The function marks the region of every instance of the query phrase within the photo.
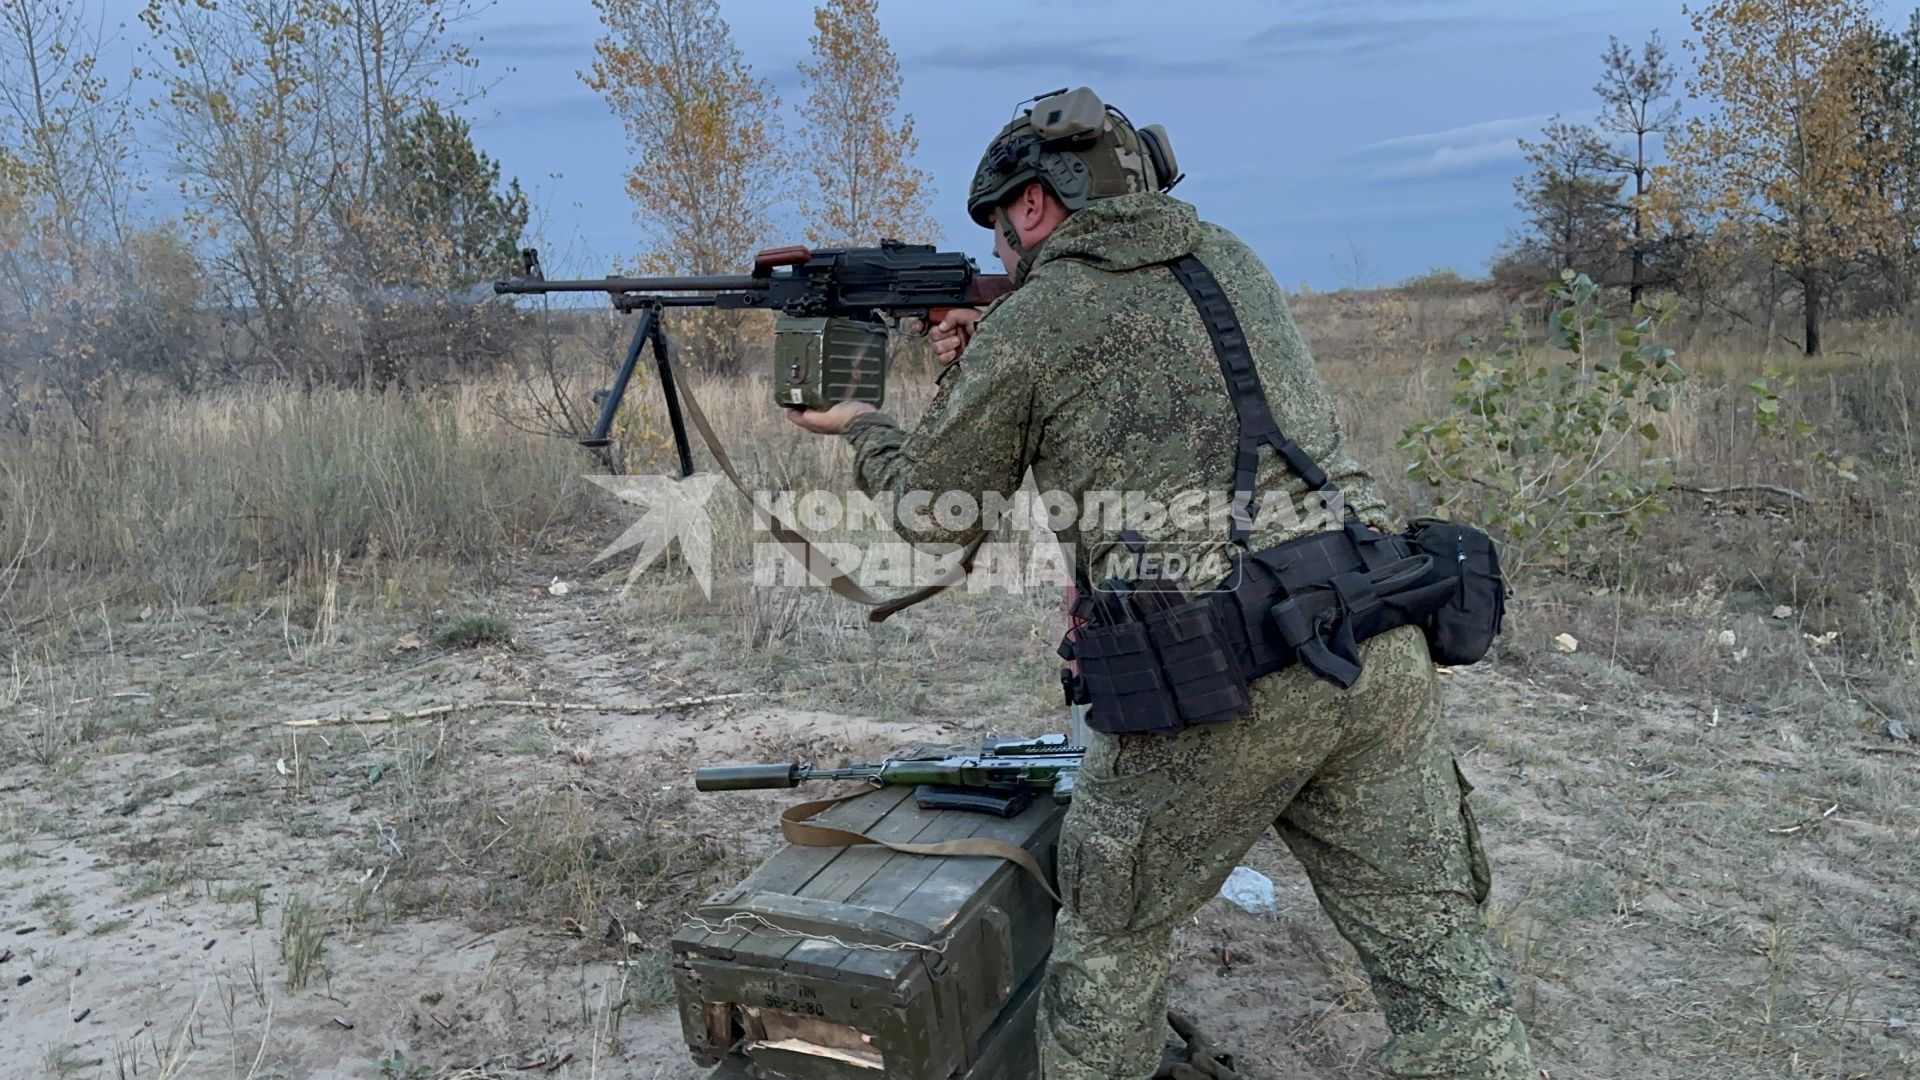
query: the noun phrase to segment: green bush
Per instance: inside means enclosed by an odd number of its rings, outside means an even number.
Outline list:
[[[1565,558],[1573,553],[1576,537],[1589,530],[1633,535],[1648,518],[1667,512],[1663,496],[1672,484],[1671,462],[1649,454],[1660,435],[1650,415],[1668,411],[1672,386],[1686,378],[1669,348],[1654,343],[1654,333],[1668,318],[1637,307],[1628,323],[1601,311],[1598,287],[1586,276],[1567,272],[1549,291],[1562,305],[1552,322],[1549,353],[1527,341],[1521,320],[1510,321],[1501,344],[1489,354],[1477,339],[1455,366],[1456,384],[1448,413],[1406,427],[1399,445],[1410,457],[1409,474],[1445,494],[1435,507],[1443,515],[1480,524],[1502,540],[1514,567],[1547,552]]]
[[[1445,296],[1461,291],[1471,283],[1458,271],[1451,267],[1438,267],[1413,275],[1401,282],[1399,288],[1412,293]]]
[[[464,614],[456,617],[443,627],[436,637],[437,643],[445,649],[473,647],[485,644],[507,644],[511,642],[511,628],[505,620],[496,616],[480,614]]]

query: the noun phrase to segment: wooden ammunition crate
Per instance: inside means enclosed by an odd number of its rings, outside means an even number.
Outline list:
[[[675,979],[685,1037],[696,1064],[719,1066],[713,1076],[782,1080],[1012,1080],[1034,1076],[1033,1017],[1039,979],[1051,944],[1055,904],[1030,873],[993,857],[919,857],[875,847],[819,848],[788,846],[776,852],[740,884],[708,899],[672,941]],[[900,843],[983,837],[1024,846],[1050,872],[1063,808],[1043,795],[1016,817],[918,808],[911,788],[888,788],[834,807],[814,820]]]

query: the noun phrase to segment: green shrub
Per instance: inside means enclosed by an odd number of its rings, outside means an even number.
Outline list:
[[[490,643],[505,644],[511,641],[510,625],[504,619],[490,615],[470,615],[457,616],[441,629],[436,639],[439,645],[445,648],[471,647]]]
[[[1410,276],[1401,282],[1399,288],[1412,293],[1445,296],[1461,291],[1470,283],[1457,269],[1443,266]]]
[[[1456,382],[1448,413],[1407,426],[1398,446],[1411,457],[1408,473],[1444,494],[1435,510],[1454,519],[1477,522],[1503,541],[1515,566],[1543,553],[1570,556],[1576,537],[1588,530],[1633,535],[1648,518],[1667,512],[1663,496],[1672,484],[1671,462],[1648,453],[1660,434],[1650,415],[1668,411],[1672,386],[1686,377],[1669,348],[1653,343],[1654,332],[1668,317],[1636,307],[1630,323],[1622,323],[1600,309],[1598,287],[1586,276],[1568,272],[1548,291],[1563,304],[1552,322],[1549,354],[1526,340],[1522,322],[1510,321],[1501,344],[1489,354],[1477,340],[1455,366]]]

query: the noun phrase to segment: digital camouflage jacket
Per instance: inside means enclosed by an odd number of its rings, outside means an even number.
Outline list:
[[[1224,288],[1243,327],[1278,425],[1320,463],[1364,521],[1390,527],[1372,478],[1346,456],[1333,398],[1319,377],[1278,285],[1251,249],[1223,228],[1201,221],[1191,205],[1161,193],[1141,193],[1104,199],[1072,214],[1044,241],[1027,282],[983,316],[962,358],[943,373],[937,394],[916,429],[904,431],[882,412],[858,416],[844,433],[856,450],[855,481],[868,495],[961,491],[975,499],[1012,496],[1031,469],[1038,492],[1062,492],[1082,507],[1087,492],[1139,493],[1158,503],[1212,496],[1222,512],[1232,484],[1239,428],[1205,325],[1166,262],[1191,253],[1208,266]],[[1194,521],[1084,513],[1058,532],[1081,572],[1111,565],[1123,526],[1143,534],[1150,550],[1202,543],[1227,550],[1224,516],[1197,531],[1175,528]],[[1260,508],[1252,541],[1254,551],[1328,525],[1329,516],[1304,500],[1304,484],[1269,450],[1263,449],[1258,484]],[[950,531],[929,520],[895,525],[913,543],[965,543],[980,534],[979,526]]]

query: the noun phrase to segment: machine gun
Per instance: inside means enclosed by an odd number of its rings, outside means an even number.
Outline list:
[[[777,312],[773,383],[776,403],[787,408],[825,408],[845,399],[880,404],[884,393],[886,318],[938,319],[949,309],[985,304],[1012,291],[1011,279],[1003,275],[983,275],[967,255],[886,240],[878,247],[812,251],[795,245],[761,251],[750,274],[665,277],[620,277],[549,281],[542,273],[536,248],[521,249],[523,276],[493,283],[495,294],[605,293],[616,309],[639,316],[612,387],[594,394],[600,416],[581,444],[599,454],[611,472],[619,469],[611,451],[613,426],[631,378],[648,343],[652,344],[682,479],[694,473],[686,422],[690,418],[721,472],[752,502],[753,498],[693,395],[676,386],[663,316],[668,307],[704,307],[725,310],[768,310]],[[957,570],[922,588],[888,600],[869,593],[805,536],[755,502],[757,515],[808,571],[842,597],[870,608],[868,620],[878,622],[943,590],[964,576],[973,551],[966,551]]]
[[[601,451],[609,445],[614,419],[645,344],[652,342],[683,476],[693,469],[661,315],[665,308],[704,307],[725,310],[769,310],[777,313],[773,379],[775,402],[783,407],[821,409],[848,399],[880,404],[884,396],[887,319],[937,320],[949,309],[983,305],[1013,290],[1008,276],[982,274],[966,254],[886,240],[879,247],[815,250],[795,245],[760,251],[750,274],[546,280],[535,248],[521,250],[523,276],[494,283],[496,295],[605,292],[616,309],[640,315],[624,359],[610,389],[594,394],[600,417],[581,445]]]
[[[956,753],[952,748],[930,748],[875,762],[828,769],[802,763],[728,765],[699,768],[695,774],[695,788],[703,792],[790,788],[806,782],[825,780],[860,780],[876,786],[916,785],[916,800],[922,808],[975,810],[1010,816],[1026,808],[1036,791],[1050,791],[1056,803],[1068,803],[1084,748],[1071,743],[1065,734],[1051,734],[1028,740],[1012,739],[988,740],[978,753]]]

